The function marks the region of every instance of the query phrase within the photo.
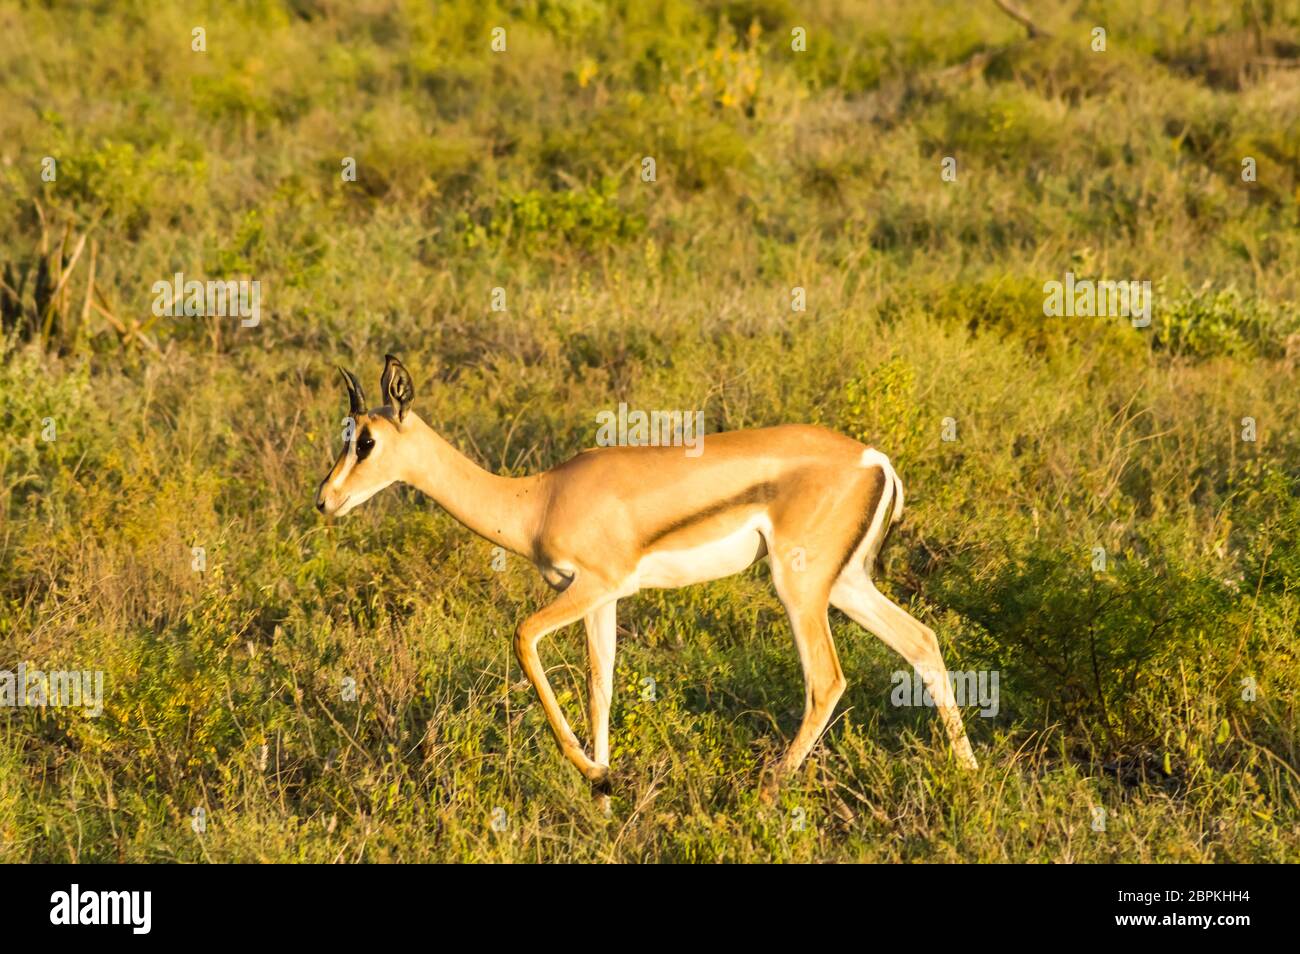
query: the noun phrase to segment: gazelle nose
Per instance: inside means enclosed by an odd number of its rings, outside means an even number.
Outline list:
[[[325,509],[325,503],[322,498],[318,497],[316,501],[316,508],[319,512],[324,513]]]

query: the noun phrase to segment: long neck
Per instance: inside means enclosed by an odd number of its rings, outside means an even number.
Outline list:
[[[402,480],[431,497],[460,523],[487,540],[532,559],[533,547],[544,506],[542,490],[538,477],[509,478],[493,474],[480,467],[442,438],[411,412],[403,425],[409,445]]]

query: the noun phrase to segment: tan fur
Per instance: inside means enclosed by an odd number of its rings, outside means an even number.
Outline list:
[[[778,595],[787,611],[806,678],[804,721],[763,791],[770,798],[780,780],[799,767],[826,726],[845,684],[827,620],[828,605],[834,605],[897,651],[925,677],[960,762],[975,765],[933,632],[881,594],[870,580],[871,566],[889,525],[901,515],[902,487],[887,458],[857,441],[819,427],[795,425],[706,435],[701,455],[689,458],[677,447],[613,447],[587,451],[543,474],[519,478],[498,477],[478,467],[435,433],[413,412],[384,408],[355,416],[357,435],[366,429],[375,443],[367,460],[355,461],[355,440],[345,449],[317,492],[318,507],[327,514],[344,514],[387,485],[399,481],[419,488],[475,533],[531,560],[560,595],[517,627],[515,653],[538,695],[561,749],[588,779],[603,786],[609,773],[608,720],[612,691],[616,601],[646,587],[686,585],[734,573],[766,555]],[[537,644],[547,633],[585,619],[589,643],[592,756],[588,757],[559,707],[537,653]]]

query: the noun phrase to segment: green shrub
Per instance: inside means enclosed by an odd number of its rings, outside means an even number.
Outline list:
[[[644,220],[620,206],[616,181],[606,178],[596,188],[582,188],[559,191],[528,190],[503,196],[489,214],[485,223],[474,223],[468,214],[462,214],[457,222],[463,245],[471,248],[483,241],[526,246],[540,244],[569,243],[588,249],[625,239],[640,233],[644,227]]]
[[[1153,346],[1177,356],[1202,359],[1222,356],[1278,358],[1297,348],[1295,336],[1300,333],[1300,314],[1290,305],[1279,307],[1243,295],[1235,288],[1183,290],[1166,302],[1158,298],[1152,317]]]

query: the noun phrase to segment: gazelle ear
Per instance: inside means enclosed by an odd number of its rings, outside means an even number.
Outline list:
[[[408,412],[414,397],[413,383],[410,375],[398,359],[388,353],[380,383],[381,393],[386,402],[393,408],[400,423]]]
[[[353,416],[365,413],[366,409],[365,398],[359,383],[353,374],[340,366],[339,371],[343,375],[348,389],[349,399],[349,414]]]

